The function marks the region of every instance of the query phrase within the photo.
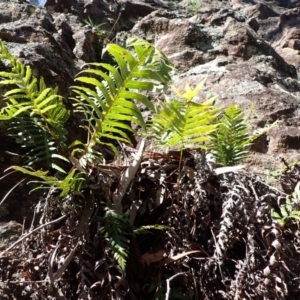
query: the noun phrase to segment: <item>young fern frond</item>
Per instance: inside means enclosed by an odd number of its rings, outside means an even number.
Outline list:
[[[26,155],[28,163],[31,163],[43,161],[47,167],[56,169],[62,171],[53,161],[54,158],[64,159],[62,154],[66,148],[66,134],[65,123],[69,116],[61,98],[57,93],[57,89],[47,88],[43,79],[39,80],[32,75],[32,69],[28,66],[26,67],[10,53],[2,41],[0,41],[0,59],[7,61],[12,70],[6,72],[4,71],[0,72],[0,84],[7,86],[11,89],[3,95],[7,105],[0,110],[0,120],[5,121],[9,121],[10,134],[17,138],[22,147],[26,147],[32,149]],[[31,148],[36,145],[35,149]]]
[[[84,115],[88,125],[88,141],[79,148],[79,142],[72,154],[78,152],[82,155],[86,155],[95,144],[107,144],[107,140],[114,141],[118,140],[123,142],[130,143],[130,139],[127,133],[133,131],[130,125],[131,121],[144,129],[145,123],[140,110],[135,102],[143,103],[149,110],[154,110],[154,106],[143,93],[165,85],[170,81],[169,71],[171,70],[171,64],[165,56],[149,43],[140,39],[128,40],[128,46],[132,46],[135,53],[133,54],[128,50],[114,44],[108,44],[107,49],[108,53],[115,59],[117,67],[104,63],[92,63],[89,68],[81,72],[75,80],[82,85],[73,86],[73,90],[77,96],[73,99],[75,109]],[[116,151],[111,142],[109,145]]]
[[[114,257],[125,274],[126,265],[129,252],[130,248],[130,240],[133,233],[129,219],[126,215],[121,215],[117,213],[114,207],[107,207],[107,210],[104,217],[103,216],[104,226],[100,229],[100,233],[104,235],[104,236],[108,241],[109,247],[112,252]]]
[[[224,114],[220,120],[220,124],[217,131],[212,134],[212,138],[211,142],[213,151],[212,151],[218,162],[223,166],[231,166],[245,159],[249,153],[250,139],[248,132],[248,127],[245,121],[244,115],[240,107],[236,105],[230,105],[224,112]]]
[[[166,96],[166,103],[161,103],[161,107],[154,115],[152,119],[151,126],[155,138],[159,145],[167,147],[177,147],[181,150],[190,147],[204,147],[203,143],[210,139],[210,134],[217,128],[218,124],[214,123],[219,113],[219,109],[214,106],[214,97],[202,103],[197,103],[192,101],[202,87],[204,82],[202,82],[193,90],[188,86],[186,86],[186,92],[182,95],[178,90],[174,89],[178,96],[181,97],[181,100],[171,100]]]

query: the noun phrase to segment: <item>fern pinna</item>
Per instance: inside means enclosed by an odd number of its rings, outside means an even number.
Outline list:
[[[25,157],[28,163],[42,162],[48,169],[52,168],[63,171],[54,161],[58,159],[67,160],[60,154],[65,151],[66,145],[66,134],[65,123],[69,116],[61,98],[57,93],[57,89],[47,88],[42,78],[39,80],[32,75],[32,69],[28,66],[26,67],[10,53],[2,41],[0,41],[0,59],[8,62],[10,70],[0,72],[0,84],[7,86],[11,89],[3,95],[7,105],[0,110],[0,120],[4,121],[9,120],[9,130],[12,136],[24,147],[28,149]]]
[[[115,44],[109,44],[106,50],[115,60],[117,67],[104,63],[94,63],[89,65],[89,68],[81,72],[75,80],[83,85],[74,86],[73,90],[77,96],[73,98],[75,110],[84,115],[88,125],[88,141],[84,144],[76,140],[74,144],[77,147],[73,150],[72,155],[79,154],[84,161],[94,159],[100,154],[93,150],[94,144],[102,144],[106,143],[103,138],[112,141],[116,140],[131,143],[127,133],[134,131],[129,124],[132,122],[145,129],[145,123],[140,110],[134,100],[144,105],[150,110],[154,110],[154,105],[142,92],[163,88],[171,80],[169,73],[172,67],[171,64],[164,54],[147,42],[140,39],[130,39],[127,43],[127,47],[133,47],[135,54]],[[108,144],[117,152],[112,142]]]

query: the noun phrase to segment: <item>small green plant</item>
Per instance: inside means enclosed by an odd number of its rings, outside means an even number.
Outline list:
[[[161,102],[156,112],[153,116],[150,130],[153,134],[153,136],[159,146],[166,147],[177,147],[182,151],[186,148],[205,148],[204,143],[210,139],[210,135],[219,126],[215,121],[219,113],[219,108],[214,106],[214,98],[211,98],[202,103],[197,103],[192,100],[199,92],[204,84],[203,80],[195,89],[191,89],[188,85],[185,88],[185,93],[182,93],[175,88],[172,88],[180,99],[170,100],[167,96],[165,102]]]
[[[111,204],[111,207],[107,207],[105,215],[103,219],[105,225],[101,228],[100,232],[108,241],[109,245],[114,257],[123,271],[125,273],[127,259],[129,251],[130,245],[130,241],[132,234],[132,230],[130,222],[128,217],[124,215],[121,215],[117,213],[115,208]]]
[[[292,219],[300,221],[300,182],[298,182],[291,197],[287,197],[286,199],[286,203],[280,205],[279,209],[280,211],[278,212],[274,210],[272,210],[271,215],[272,219],[277,222],[280,227],[285,227],[288,221],[288,220]]]
[[[103,223],[103,227],[100,229],[99,233],[103,235],[107,240],[114,257],[125,274],[127,260],[130,248],[130,242],[133,237],[137,235],[152,233],[148,230],[168,230],[172,231],[172,229],[166,226],[157,224],[148,226],[142,226],[138,228],[134,228],[130,222],[128,216],[118,214],[113,204],[108,204],[105,215],[102,219]]]
[[[250,140],[248,133],[248,127],[245,121],[244,116],[240,107],[236,105],[232,105],[225,109],[223,116],[220,119],[220,124],[217,131],[212,134],[212,145],[213,153],[219,163],[223,166],[231,166],[241,161],[246,158],[249,152]]]
[[[266,179],[266,183],[270,184],[278,182],[282,176],[284,176],[285,173],[299,163],[298,161],[293,161],[293,162],[288,164],[286,163],[285,167],[281,169],[276,169],[274,170],[268,169],[265,171]]]
[[[195,15],[200,13],[201,9],[201,3],[198,2],[201,0],[189,0],[188,6],[187,9],[188,13],[192,14],[196,14]]]
[[[223,166],[232,166],[246,159],[250,151],[250,147],[254,140],[274,127],[277,123],[277,120],[273,123],[255,131],[251,136],[249,133],[249,123],[248,118],[244,116],[241,108],[237,105],[230,105],[224,112],[218,121],[220,125],[216,131],[212,133],[211,147],[213,155],[215,156],[217,161]]]
[[[198,2],[201,0],[189,0],[188,8],[187,9],[189,13],[195,14],[199,14],[201,10],[201,4]]]
[[[91,26],[93,28],[99,39],[104,40],[108,35],[108,31],[104,30],[103,27],[104,25],[105,27],[106,23],[95,24],[91,18],[89,16],[84,22],[86,23],[84,24]]]
[[[266,177],[266,183],[268,184],[272,184],[278,182],[278,181],[283,174],[284,171],[279,169],[273,170],[273,171],[268,169],[265,171]]]

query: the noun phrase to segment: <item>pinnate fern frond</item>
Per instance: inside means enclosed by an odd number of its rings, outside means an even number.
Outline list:
[[[82,71],[76,79],[76,81],[79,85],[72,87],[77,97],[73,98],[75,109],[84,115],[88,125],[89,134],[87,143],[76,148],[74,152],[81,152],[84,156],[96,144],[105,144],[104,138],[113,141],[118,140],[123,142],[130,143],[130,139],[127,133],[133,131],[129,123],[134,123],[143,128],[146,126],[140,110],[136,103],[144,104],[149,110],[154,110],[154,106],[144,94],[147,91],[152,91],[165,85],[170,81],[169,71],[171,70],[171,65],[167,58],[158,50],[146,41],[140,39],[128,40],[128,46],[132,46],[134,50],[133,54],[128,50],[114,44],[108,44],[106,51],[116,60],[117,67],[104,63],[96,63],[90,64],[88,69]]]
[[[61,170],[53,161],[54,157],[64,159],[60,154],[66,147],[66,130],[64,125],[69,116],[61,97],[57,93],[57,89],[47,88],[43,79],[39,80],[32,75],[32,71],[29,66],[25,66],[10,53],[2,41],[0,41],[0,59],[8,62],[11,71],[4,71],[0,72],[0,84],[9,87],[9,91],[4,94],[6,105],[0,110],[0,120],[5,121],[10,121],[10,134],[17,138],[22,147],[28,147],[32,149],[32,145],[36,145],[35,150],[27,153],[28,162],[44,161],[48,167],[52,167]]]
[[[112,252],[114,257],[125,274],[125,272],[128,255],[130,248],[130,239],[133,233],[131,227],[129,219],[126,215],[121,215],[117,213],[113,206],[107,208],[104,218],[103,216],[104,226],[100,229],[100,233],[104,235],[108,242],[109,248]]]
[[[159,145],[169,147],[179,147],[181,150],[190,147],[204,147],[202,144],[210,139],[210,134],[219,126],[214,121],[217,117],[219,113],[219,109],[214,106],[214,97],[202,103],[197,103],[192,100],[199,92],[202,87],[204,82],[202,82],[194,89],[192,89],[187,85],[183,94],[176,89],[174,89],[177,94],[181,99],[179,100],[171,100],[166,96],[166,103],[161,103],[160,107],[154,115],[151,123],[151,127],[154,133],[154,137],[157,141]]]
[[[236,105],[230,105],[224,112],[223,116],[220,120],[220,124],[217,131],[212,134],[212,143],[213,153],[219,163],[223,166],[231,166],[245,159],[249,153],[250,139],[248,132],[248,127],[244,117],[244,115],[240,107]]]
[[[84,173],[80,172],[79,173],[76,169],[72,169],[68,175],[63,179],[61,180],[56,177],[49,175],[49,171],[38,170],[34,170],[34,169],[28,166],[24,167],[18,166],[12,166],[5,171],[12,169],[21,172],[26,175],[40,179],[36,180],[29,181],[29,184],[33,183],[35,184],[39,184],[37,188],[35,188],[30,192],[40,189],[44,189],[42,188],[48,189],[52,187],[60,191],[60,197],[64,197],[73,193],[79,192],[85,187],[86,183],[86,177]]]

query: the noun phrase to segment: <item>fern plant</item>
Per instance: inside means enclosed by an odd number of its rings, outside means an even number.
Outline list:
[[[174,231],[169,227],[164,225],[158,224],[146,226],[142,226],[138,228],[134,228],[130,222],[129,217],[125,215],[121,215],[117,213],[114,204],[108,204],[104,217],[102,218],[103,226],[100,230],[99,233],[103,235],[107,239],[110,251],[112,252],[115,259],[118,263],[124,273],[126,272],[126,265],[128,257],[130,250],[130,242],[133,237],[137,235],[144,234],[151,234],[150,230],[165,230]]]
[[[144,105],[153,112],[154,106],[143,93],[145,92],[163,88],[168,84],[171,79],[169,73],[172,68],[171,64],[164,54],[147,42],[140,39],[131,39],[127,42],[128,47],[133,47],[134,55],[130,51],[114,44],[108,44],[107,49],[108,53],[115,59],[117,67],[104,63],[94,63],[89,65],[89,68],[81,72],[75,81],[81,84],[73,87],[76,97],[72,98],[74,105],[76,111],[84,115],[87,123],[88,137],[86,143],[75,141],[71,146],[75,146],[71,154],[80,156],[83,163],[92,159],[101,159],[101,154],[94,150],[95,144],[105,144],[109,146],[117,153],[117,149],[112,141],[121,141],[127,143],[131,143],[127,132],[134,132],[129,123],[134,123],[145,129],[145,122],[139,109],[136,102]]]
[[[288,220],[294,219],[295,220],[300,221],[300,209],[299,211],[300,205],[300,182],[298,182],[292,194],[292,197],[287,197],[286,199],[286,203],[280,205],[279,209],[279,213],[273,209],[271,213],[271,216],[273,220],[277,222],[280,227],[284,227],[287,224]]]
[[[130,51],[117,45],[109,44],[106,49],[116,61],[116,67],[103,63],[92,64],[75,79],[80,85],[72,87],[77,97],[72,98],[76,111],[84,115],[87,123],[88,133],[86,144],[76,140],[71,144],[73,151],[69,157],[66,143],[67,133],[65,123],[69,116],[61,97],[57,93],[57,89],[48,88],[42,79],[35,78],[30,67],[26,67],[11,54],[2,42],[0,42],[0,59],[5,60],[11,66],[10,71],[0,73],[0,84],[7,86],[11,89],[5,94],[6,106],[0,110],[0,120],[9,122],[9,129],[11,134],[27,151],[25,155],[25,170],[18,169],[27,174],[26,166],[39,162],[43,162],[43,167],[47,170],[53,168],[62,172],[64,171],[56,162],[57,160],[74,161],[76,155],[84,160],[93,162],[101,157],[101,153],[94,150],[95,144],[104,143],[103,138],[107,138],[111,141],[115,140],[129,142],[129,138],[126,132],[132,131],[130,124],[131,121],[145,128],[145,123],[139,109],[134,100],[146,105],[150,109],[154,110],[154,106],[142,92],[163,88],[167,85],[170,80],[169,72],[172,68],[171,64],[165,55],[150,44],[140,39],[128,41],[128,46],[135,48],[133,56]],[[117,151],[113,143],[105,143]],[[44,181],[43,176],[39,178]],[[36,175],[41,175],[38,171]]]
[[[278,122],[278,121],[259,129],[255,130],[251,136],[249,133],[249,122],[248,117],[245,117],[241,108],[237,105],[230,105],[224,112],[219,121],[220,124],[217,131],[212,134],[211,146],[212,152],[218,162],[223,166],[232,166],[246,159],[249,153],[251,145],[255,139],[264,134],[274,127]]]
[[[206,147],[202,144],[210,139],[210,134],[215,131],[218,125],[215,121],[219,113],[219,108],[214,107],[214,97],[202,103],[199,103],[192,101],[193,99],[199,92],[203,86],[204,82],[203,80],[195,89],[191,89],[188,85],[185,88],[185,93],[181,93],[175,88],[173,88],[180,99],[171,100],[166,96],[166,102],[160,103],[160,107],[153,116],[151,124],[151,128],[154,138],[158,145],[166,147],[178,147],[181,151],[186,148],[193,147]]]
[[[231,166],[241,161],[246,158],[249,152],[250,140],[248,133],[248,127],[246,121],[245,123],[244,115],[240,107],[236,105],[232,105],[225,109],[223,116],[220,119],[220,124],[217,131],[212,134],[212,140],[211,142],[213,151],[212,151],[218,162],[223,166]]]
[[[49,171],[37,170],[34,169],[29,166],[24,167],[18,166],[12,166],[5,171],[13,169],[22,173],[29,176],[38,178],[40,180],[35,180],[29,181],[29,185],[31,183],[37,184],[39,185],[30,192],[32,192],[38,189],[48,189],[52,187],[59,191],[60,191],[60,197],[62,198],[66,196],[74,193],[79,192],[85,188],[87,183],[86,174],[82,172],[78,172],[75,168],[70,171],[63,179],[58,179],[57,177],[49,175]]]
[[[63,171],[54,161],[58,159],[67,160],[62,154],[66,151],[66,133],[65,123],[69,116],[69,114],[64,105],[62,99],[57,93],[57,89],[47,88],[42,78],[39,80],[32,75],[32,69],[28,66],[26,67],[10,53],[2,41],[0,41],[0,59],[7,61],[10,67],[10,71],[4,71],[0,72],[0,84],[10,88],[4,95],[4,99],[7,104],[0,110],[0,120],[5,121],[9,121],[9,129],[10,135],[14,137],[21,146],[28,149],[25,155],[26,164],[42,162],[47,169],[52,168]]]
[[[118,214],[115,209],[113,205],[106,207],[106,212],[103,218],[103,226],[100,230],[100,234],[104,235],[108,242],[110,250],[112,251],[114,257],[125,274],[126,264],[127,260],[130,246],[130,239],[132,235],[132,231],[130,222],[128,216]]]
[[[89,17],[83,22],[87,25],[91,26],[95,31],[99,39],[103,40],[108,34],[108,32],[102,28],[107,23],[101,23],[96,25],[90,17]]]

